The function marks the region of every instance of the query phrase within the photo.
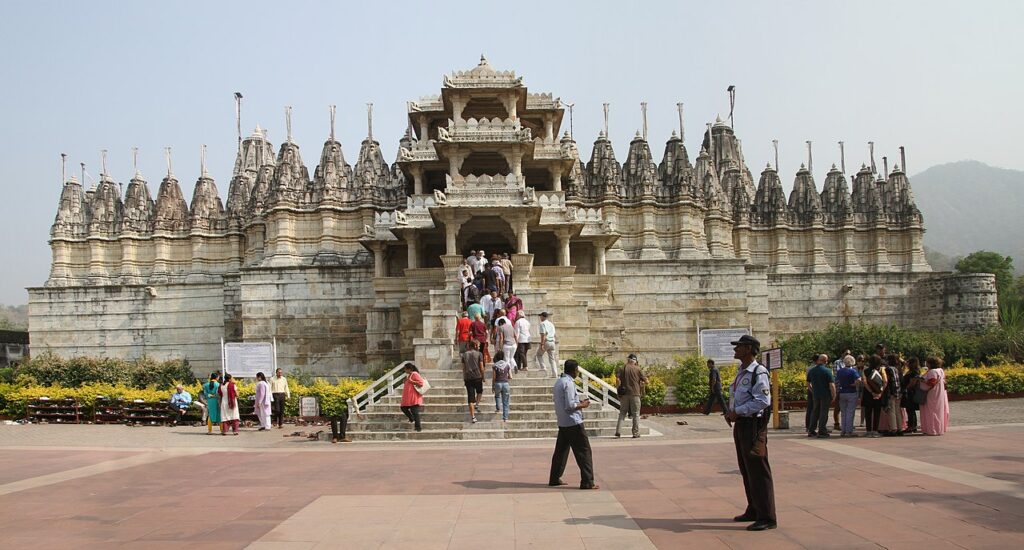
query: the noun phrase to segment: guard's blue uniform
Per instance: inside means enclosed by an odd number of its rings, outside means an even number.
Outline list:
[[[734,441],[736,448],[739,468],[742,475],[747,501],[747,508],[743,515],[759,521],[768,521],[773,523],[777,522],[775,506],[773,482],[767,451],[767,425],[770,411],[771,399],[770,376],[768,369],[755,360],[744,369],[739,369],[731,387],[729,408],[739,416],[734,426]]]

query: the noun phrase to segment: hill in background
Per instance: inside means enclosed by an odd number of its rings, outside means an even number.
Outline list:
[[[911,182],[915,199],[924,217],[926,231],[924,243],[930,250],[929,260],[936,254],[958,257],[980,250],[994,251],[1013,257],[1017,272],[1024,270],[1024,240],[1020,239],[1024,231],[1024,171],[996,168],[977,161],[968,160],[934,166],[912,177]],[[932,265],[938,270],[944,266]]]
[[[0,329],[9,330],[27,330],[28,326],[28,306],[27,305],[14,306],[0,305]]]

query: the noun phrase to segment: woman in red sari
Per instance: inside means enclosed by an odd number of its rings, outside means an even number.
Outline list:
[[[224,382],[218,390],[220,398],[221,420],[221,431],[222,435],[227,435],[227,430],[229,426],[232,428],[233,434],[237,436],[239,432],[240,415],[239,412],[237,388],[234,382],[231,374],[225,374],[224,378]]]

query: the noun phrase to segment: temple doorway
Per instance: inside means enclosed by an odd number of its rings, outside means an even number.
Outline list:
[[[484,249],[488,260],[493,253],[516,253],[515,246],[516,240],[511,226],[499,216],[474,216],[470,221],[463,224],[460,229],[457,239],[458,249],[463,256],[468,256],[470,251]]]

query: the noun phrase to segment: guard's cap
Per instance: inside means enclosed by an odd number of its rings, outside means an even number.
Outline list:
[[[748,335],[743,335],[736,341],[729,342],[732,345],[749,345],[755,348],[760,349],[761,344],[757,339],[752,336]]]

